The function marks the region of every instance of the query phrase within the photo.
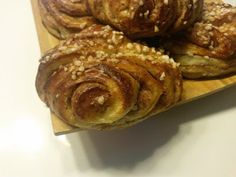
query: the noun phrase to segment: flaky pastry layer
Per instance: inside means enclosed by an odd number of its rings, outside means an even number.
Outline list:
[[[70,38],[48,52],[42,57],[37,76],[36,83],[37,90],[40,97],[57,116],[69,124],[84,129],[96,129],[101,130],[122,128],[130,126],[171,107],[179,101],[182,91],[182,80],[178,65],[171,59],[161,51],[146,46],[141,44],[132,42],[120,32],[114,30],[108,26],[93,25],[80,33]]]

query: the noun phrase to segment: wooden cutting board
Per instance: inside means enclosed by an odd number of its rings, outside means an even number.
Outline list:
[[[182,99],[179,104],[187,103],[188,102],[204,97],[222,90],[234,85],[236,85],[236,74],[235,76],[231,76],[226,78],[220,79],[208,80],[202,81],[184,80],[184,90],[183,94]],[[39,10],[37,4],[37,0],[31,0],[34,17],[38,35],[41,51],[42,54],[46,51],[57,45],[59,41],[47,32],[45,28],[43,27],[39,14]],[[53,128],[55,135],[60,135],[75,132],[80,130],[65,123],[58,118],[52,113],[51,116]]]

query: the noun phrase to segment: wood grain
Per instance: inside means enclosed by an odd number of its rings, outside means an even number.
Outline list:
[[[222,90],[234,85],[236,85],[236,76],[230,76],[230,77],[219,79],[200,81],[184,80],[184,90],[181,102],[179,104],[187,103],[188,102],[204,97]],[[46,51],[57,45],[59,41],[47,32],[43,25],[42,25],[37,4],[37,0],[31,0],[33,13],[34,14],[35,22],[37,30],[38,38],[42,54]],[[75,132],[80,130],[65,123],[58,118],[52,113],[51,116],[53,128],[55,135],[60,135]]]

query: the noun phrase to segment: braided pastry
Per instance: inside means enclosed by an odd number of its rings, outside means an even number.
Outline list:
[[[45,54],[41,61],[38,71],[36,82],[36,87],[40,97],[50,108],[57,116],[69,124],[84,129],[96,129],[101,130],[122,128],[130,126],[139,122],[159,112],[167,109],[179,101],[182,90],[182,83],[181,74],[176,63],[167,56],[162,54],[163,51],[159,51],[137,43],[133,43],[120,32],[115,31],[108,26],[93,25],[80,33],[70,38]]]
[[[41,18],[44,25],[51,34],[60,39],[64,39],[66,38],[73,33],[79,32],[84,29],[92,25],[97,23],[97,21],[92,17],[91,17],[86,5],[86,0],[38,0]]]
[[[92,14],[96,18],[105,24],[108,24],[124,32],[128,36],[132,38],[136,38],[149,37],[159,35],[169,34],[183,29],[187,27],[193,23],[200,16],[202,9],[203,0],[138,0],[122,0],[118,1],[110,0],[88,0],[89,7]]]
[[[205,3],[202,18],[200,21],[196,23],[183,34],[184,38],[177,37],[164,42],[165,47],[174,55],[175,60],[181,64],[181,68],[183,75],[187,78],[203,78],[214,77],[223,75],[231,73],[236,71],[236,8],[228,4],[222,3]]]

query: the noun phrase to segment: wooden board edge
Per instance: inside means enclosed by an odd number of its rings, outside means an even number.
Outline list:
[[[59,118],[53,113],[51,111],[51,117],[54,133],[56,136],[68,134],[77,132],[82,131],[84,131],[79,128],[75,127],[69,125]],[[223,90],[227,89],[231,87],[236,86],[236,83],[233,83],[215,90],[211,92],[209,92],[198,97],[184,101],[181,102],[181,101],[177,104],[169,108],[169,109],[162,112],[161,113],[165,112],[173,108],[184,105],[184,104],[192,102],[197,101],[202,98],[204,98],[208,96],[216,94]],[[55,128],[54,125],[61,127],[61,129]],[[158,114],[154,116],[151,117],[159,116],[158,115]]]
[[[39,12],[37,4],[37,0],[31,0],[31,6],[34,19],[35,27],[36,25],[37,35],[41,51],[41,53],[43,53],[48,50],[49,45],[51,47],[55,46],[55,44],[59,42],[59,41],[46,31],[41,22],[41,20],[38,14]],[[77,132],[82,130],[81,129],[74,127],[71,126],[67,124],[60,119],[52,113],[51,114],[51,120],[53,128],[54,133],[56,136],[61,135]],[[235,82],[232,81],[231,83],[226,85],[226,84],[219,87],[211,92],[205,93],[203,94],[178,103],[177,105],[173,106],[174,107],[182,105],[199,99],[216,93],[223,90],[233,86],[236,85],[236,80],[236,76],[234,76],[233,77],[229,77],[235,80]],[[224,78],[220,81],[224,82]],[[42,42],[45,40],[47,40],[47,42]],[[56,126],[57,124],[57,128]]]

